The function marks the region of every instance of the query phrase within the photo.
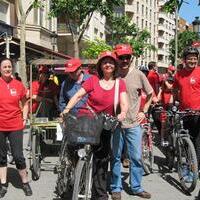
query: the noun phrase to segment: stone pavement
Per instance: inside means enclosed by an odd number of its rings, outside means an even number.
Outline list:
[[[183,193],[180,186],[177,174],[176,172],[168,173],[165,163],[164,155],[162,153],[158,148],[155,148],[154,155],[155,153],[154,173],[150,175],[143,177],[143,183],[144,189],[152,194],[152,200],[200,200],[200,195],[198,198],[198,194],[200,187],[199,180],[197,186],[194,192],[189,196]],[[40,179],[37,181],[32,181],[31,178],[31,174],[29,170],[29,175],[31,182],[30,183],[32,187],[34,195],[30,197],[25,197],[23,192],[21,188],[20,180],[17,172],[14,165],[9,165],[8,175],[9,185],[8,192],[3,199],[8,200],[60,200],[54,193],[55,186],[56,180],[56,174],[53,173],[53,171],[47,169],[47,167],[45,171],[42,171]],[[123,169],[122,177],[124,190],[122,193],[122,199],[125,200],[142,199],[138,197],[128,195],[129,188],[128,186],[129,174],[127,169]],[[49,157],[45,160],[50,162],[45,164],[55,163],[58,157]],[[27,134],[25,134],[25,148],[26,146],[27,138]],[[28,152],[24,150],[26,157],[28,156]]]

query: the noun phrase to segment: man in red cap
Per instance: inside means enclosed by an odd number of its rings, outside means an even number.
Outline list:
[[[59,100],[59,111],[62,112],[65,108],[68,102],[81,87],[81,85],[91,76],[88,74],[84,73],[84,72],[81,67],[82,65],[82,63],[80,59],[76,58],[72,58],[66,62],[65,65],[65,71],[68,76],[66,77],[65,81],[62,82],[61,88]],[[74,110],[74,111],[78,108],[79,108],[86,102],[87,96],[86,96],[73,108]]]
[[[114,48],[114,52],[116,53],[119,63],[120,76],[125,80],[127,89],[129,108],[126,119],[122,121],[122,128],[116,129],[113,135],[112,146],[112,154],[113,156],[111,165],[112,173],[111,180],[111,184],[112,200],[121,200],[122,181],[121,180],[121,162],[120,164],[122,150],[125,143],[126,143],[127,147],[128,156],[130,160],[130,185],[132,194],[144,198],[151,198],[151,195],[142,188],[141,184],[143,172],[143,168],[141,163],[142,155],[142,131],[140,125],[144,118],[145,118],[145,114],[148,110],[151,103],[152,98],[153,90],[146,77],[142,72],[132,66],[131,65],[133,50],[129,44],[119,44]],[[141,97],[141,91],[144,91],[147,95],[147,99],[143,109],[141,112],[139,111],[140,107]]]

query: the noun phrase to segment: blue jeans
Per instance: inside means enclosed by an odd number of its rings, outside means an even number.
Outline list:
[[[113,157],[111,163],[111,168],[112,172],[111,179],[111,191],[114,192],[121,192],[122,188],[121,173],[121,156],[123,147],[125,142],[126,142],[128,155],[130,160],[130,178],[129,182],[133,193],[139,193],[144,191],[141,185],[141,183],[143,172],[142,164],[141,160],[142,152],[142,133],[140,125],[132,128],[116,129],[115,133],[113,134],[112,143],[112,155]]]

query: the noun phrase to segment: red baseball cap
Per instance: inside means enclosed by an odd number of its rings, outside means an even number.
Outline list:
[[[173,71],[175,71],[176,70],[174,66],[173,65],[169,65],[168,68],[168,70]]]
[[[65,63],[65,72],[70,73],[71,72],[75,72],[80,66],[81,68],[82,63],[80,59],[76,58],[72,58]]]
[[[38,69],[39,73],[49,73],[49,68],[47,67],[48,66],[40,65],[39,70]]]
[[[119,44],[115,46],[114,51],[115,52],[117,56],[126,55],[132,55],[133,54],[133,50],[131,46],[132,45],[126,44]]]
[[[105,51],[101,53],[100,52],[99,58],[97,64],[97,68],[101,63],[102,59],[107,58],[105,57],[109,57],[112,58],[116,63],[117,58],[115,53],[111,51]]]

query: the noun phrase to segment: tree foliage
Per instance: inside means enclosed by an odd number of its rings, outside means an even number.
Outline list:
[[[151,36],[149,31],[145,29],[143,30],[139,30],[135,23],[132,22],[130,18],[125,15],[121,17],[112,17],[110,20],[110,26],[112,30],[111,34],[112,34],[111,40],[112,40],[111,44],[115,45],[119,43],[130,43],[132,46],[134,50],[134,55],[137,57],[141,56],[144,52],[147,49],[155,51],[156,50],[155,46],[149,43]]]
[[[91,59],[97,59],[99,54],[104,51],[108,50],[112,50],[112,47],[110,45],[106,44],[106,42],[102,40],[97,39],[94,41],[87,41],[85,42],[86,46],[86,48],[82,51],[82,55],[86,58]]]
[[[108,17],[108,16],[112,16],[114,9],[115,6],[119,6],[123,4],[125,0],[98,0],[100,1],[94,0],[53,0],[51,6],[51,10],[50,15],[56,17],[65,16],[66,21],[66,25],[67,25],[72,35],[72,38],[74,45],[75,56],[79,56],[79,44],[87,27],[94,12],[97,11],[101,14]]]
[[[200,39],[199,35],[197,33],[190,31],[185,31],[183,32],[178,34],[178,58],[180,59],[182,58],[182,54],[185,47],[192,45],[193,42],[199,39]],[[171,59],[173,64],[174,64],[175,60],[175,39],[172,39],[170,42],[169,46],[170,58]]]
[[[163,11],[168,13],[172,13],[171,14],[175,12],[176,8],[177,8],[179,11],[183,3],[185,3],[189,4],[190,1],[188,0],[189,1],[185,0],[168,0],[164,5],[162,8]],[[198,6],[200,6],[200,0],[198,0]]]

